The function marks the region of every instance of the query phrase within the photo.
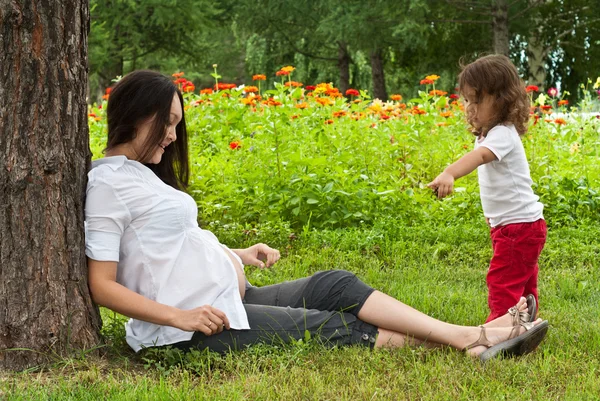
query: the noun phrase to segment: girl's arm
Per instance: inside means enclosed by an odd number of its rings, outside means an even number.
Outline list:
[[[156,324],[175,327],[185,331],[200,331],[207,335],[211,335],[220,332],[225,328],[230,329],[229,321],[223,312],[209,305],[203,306],[189,310],[184,310],[153,301],[127,288],[116,282],[117,262],[99,261],[88,258],[88,282],[93,301],[116,312],[132,318]]]
[[[486,147],[481,146],[475,150],[471,151],[449,166],[427,186],[437,191],[437,195],[440,199],[452,193],[454,181],[472,172],[480,165],[488,163],[497,159],[493,152]]]

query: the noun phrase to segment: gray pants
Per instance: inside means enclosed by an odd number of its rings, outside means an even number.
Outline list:
[[[305,338],[308,332],[311,338],[317,338],[326,345],[337,346],[357,344],[373,347],[377,336],[377,327],[357,319],[357,315],[366,300],[374,290],[362,282],[352,273],[341,270],[331,270],[316,273],[310,277],[263,287],[251,287],[246,290],[244,305],[247,313],[250,329],[246,330],[225,330],[218,334],[207,336],[200,332],[195,332],[191,340],[169,345],[183,350],[198,349],[209,349],[216,352],[222,353],[232,350],[239,350],[256,343],[279,344]]]

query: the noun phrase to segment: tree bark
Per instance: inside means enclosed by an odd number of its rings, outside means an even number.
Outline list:
[[[344,42],[339,42],[338,57],[338,65],[340,73],[339,89],[342,94],[345,94],[350,87],[350,65],[351,61],[350,57],[348,53],[347,44]]]
[[[97,332],[101,323],[97,307],[92,303],[87,284],[87,271],[84,250],[84,199],[90,156],[85,95],[87,82],[87,38],[89,27],[89,1],[71,0],[38,0],[20,1],[0,0],[0,42],[2,46],[0,68],[0,350],[0,368],[21,369],[41,364],[57,355],[66,355],[72,350],[88,349],[98,343]],[[29,351],[13,351],[12,348],[25,348]]]
[[[387,101],[387,93],[385,83],[385,79],[383,67],[383,59],[382,50],[378,49],[371,52],[370,57],[372,72],[373,98],[377,98],[383,101]]]
[[[509,30],[508,7],[508,0],[494,0],[492,6],[492,19],[493,41],[493,45],[494,53],[509,56]]]
[[[540,28],[534,29],[527,42],[527,53],[529,70],[528,73],[528,84],[537,86],[544,89],[546,76],[545,62],[547,54],[546,48],[541,37],[542,33]]]

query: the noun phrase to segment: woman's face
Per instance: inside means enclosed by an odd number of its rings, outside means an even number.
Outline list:
[[[149,164],[158,164],[161,160],[167,146],[168,146],[177,139],[176,132],[176,127],[182,119],[182,106],[177,93],[174,93],[170,111],[169,123],[165,130],[166,134],[161,143],[156,145],[150,155],[146,160],[138,160],[138,161]],[[149,134],[155,117],[155,116],[139,124],[136,131],[136,137],[131,141],[130,145],[137,156],[143,155],[144,145]]]

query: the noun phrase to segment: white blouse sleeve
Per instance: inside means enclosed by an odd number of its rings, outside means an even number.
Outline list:
[[[85,209],[85,229],[86,254],[89,258],[100,261],[119,261],[119,254],[121,238],[125,230],[131,221],[131,215],[125,203],[120,199],[111,185],[102,180],[95,180],[88,184]]]
[[[486,138],[482,141],[480,145],[489,149],[496,157],[500,161],[509,153],[514,149],[514,140],[511,132],[506,126],[497,126],[488,132]]]

